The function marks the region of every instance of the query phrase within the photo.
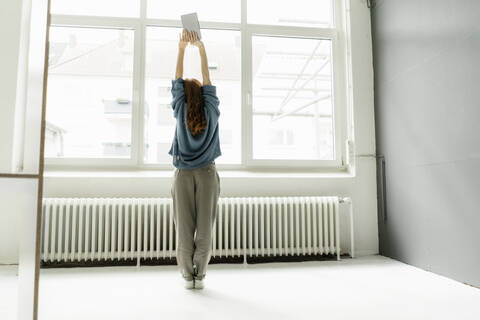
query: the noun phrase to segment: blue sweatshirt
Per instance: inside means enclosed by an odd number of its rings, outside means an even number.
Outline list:
[[[173,164],[176,168],[183,169],[194,169],[205,165],[213,161],[222,154],[220,149],[218,120],[220,114],[219,107],[219,100],[216,94],[216,87],[212,85],[203,85],[201,88],[204,101],[204,107],[207,127],[203,132],[199,133],[195,136],[192,136],[187,124],[187,106],[185,100],[184,81],[181,77],[172,81],[172,88],[171,90],[173,99],[171,105],[173,109],[173,114],[176,119],[176,128],[174,138],[170,149],[169,154],[173,156]]]

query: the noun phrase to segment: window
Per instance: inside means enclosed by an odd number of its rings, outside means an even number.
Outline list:
[[[252,72],[253,76],[253,140],[253,157],[257,159],[296,159],[333,160],[333,140],[332,102],[331,41],[311,39],[262,36],[254,36],[252,40],[253,52]],[[290,132],[290,144],[276,143],[277,139],[270,139],[280,132]]]
[[[54,145],[47,144],[46,157],[82,157],[86,158],[109,157],[128,158],[131,154],[132,86],[133,74],[133,31],[120,29],[61,27],[52,27],[50,31],[50,46],[47,93],[47,137]]]
[[[147,18],[153,18],[179,20],[181,14],[196,12],[201,20],[205,21],[222,22],[229,22],[240,23],[240,0],[187,0],[177,1],[176,3],[161,1],[163,0],[147,0]]]
[[[51,0],[51,14],[60,14],[92,16],[129,17],[139,17],[140,11],[140,0],[80,0],[82,1],[74,0]]]
[[[340,167],[345,153],[346,125],[346,49],[343,15],[343,1],[323,0],[275,1],[231,0],[191,0],[171,2],[152,0],[99,0],[93,1],[51,0],[52,26],[50,32],[50,49],[47,100],[47,127],[46,146],[47,164],[72,165],[114,165],[161,168],[171,167],[171,157],[168,153],[173,139],[175,124],[171,107],[171,82],[174,78],[179,36],[181,29],[180,14],[198,12],[209,61],[209,69],[220,100],[220,140],[222,155],[215,161],[226,168],[281,167]],[[184,77],[201,79],[200,60],[196,48],[186,48]]]
[[[303,0],[287,1],[269,0],[253,1],[248,1],[248,14],[247,18],[249,23],[292,26],[319,27],[324,27],[328,28],[333,26],[334,18],[333,20],[332,0]]]
[[[145,88],[145,128],[144,159],[146,163],[171,163],[171,157],[168,153],[172,142],[175,128],[175,122],[170,104],[171,98],[171,81],[175,71],[177,55],[177,42],[181,28],[148,27],[146,39]],[[218,136],[221,142],[222,156],[218,158],[217,163],[228,163],[239,164],[241,160],[241,123],[237,120],[241,118],[241,67],[240,44],[240,32],[227,30],[201,30],[207,50],[210,75],[213,83],[217,88],[217,94],[221,103],[221,129]],[[191,78],[202,79],[198,52],[195,48],[187,47],[184,63],[184,78]]]

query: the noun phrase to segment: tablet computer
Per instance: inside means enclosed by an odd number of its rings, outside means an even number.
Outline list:
[[[199,23],[197,13],[191,13],[189,14],[181,15],[181,19],[183,27],[184,28],[188,31],[195,31],[198,35],[199,40],[201,40],[200,26]]]

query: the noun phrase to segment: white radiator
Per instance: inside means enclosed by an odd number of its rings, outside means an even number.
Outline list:
[[[137,264],[142,259],[158,259],[175,257],[175,243],[176,237],[172,213],[172,198],[44,198],[43,204],[41,260],[45,262],[66,262],[137,259]],[[234,198],[222,197],[218,203],[218,216],[215,223],[212,245],[212,257],[243,257],[246,263],[247,256],[272,256],[335,254],[340,260],[340,238],[339,197],[242,197]]]

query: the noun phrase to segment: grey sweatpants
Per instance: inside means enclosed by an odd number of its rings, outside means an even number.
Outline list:
[[[175,169],[171,191],[173,202],[173,209],[174,223],[176,230],[176,249],[177,263],[184,278],[188,280],[194,279],[203,279],[211,256],[212,237],[213,225],[217,216],[217,204],[220,192],[220,180],[214,161],[204,166],[193,169]]]

